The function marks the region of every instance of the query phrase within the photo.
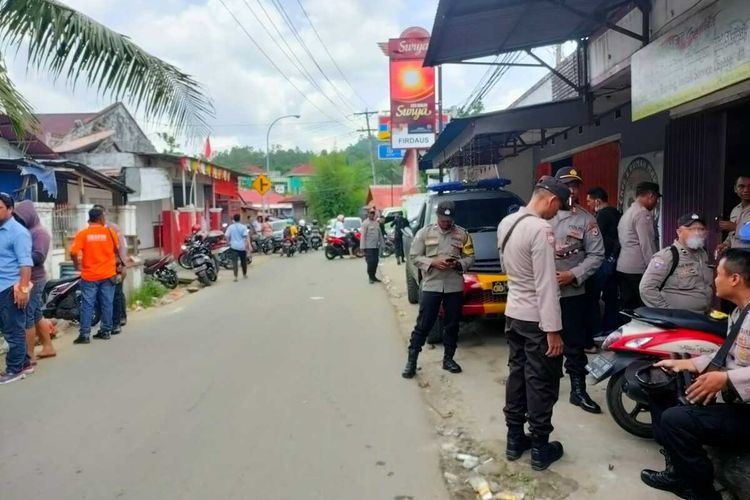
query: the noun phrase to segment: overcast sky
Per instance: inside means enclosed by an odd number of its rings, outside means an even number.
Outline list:
[[[289,83],[264,57],[219,0],[66,0],[67,4],[127,36],[149,52],[178,66],[202,83],[215,104],[217,116],[211,121],[213,150],[248,144],[264,150],[267,123],[282,114],[301,114],[303,118],[279,123],[273,130],[271,143],[317,150],[343,147],[359,138],[356,129],[364,127],[364,120],[351,114],[366,108],[384,110],[388,108],[388,61],[375,43],[396,37],[408,26],[422,26],[431,31],[438,0],[223,0],[229,9],[293,83]],[[55,84],[44,74],[27,73],[21,57],[10,65],[12,77],[39,113],[97,111],[111,103],[83,86],[74,92],[61,82]],[[518,67],[509,71],[485,101],[486,110],[503,109],[542,76],[545,71]],[[444,100],[446,106],[463,103],[486,69],[451,65],[444,69]],[[332,83],[328,82],[311,61],[276,8],[275,3],[282,6],[289,19]],[[140,123],[158,147],[156,132],[169,130],[168,124],[149,122],[139,114]],[[326,53],[302,11],[300,4],[305,8],[320,36],[349,83],[342,76]],[[313,78],[314,84],[284,55],[290,48]],[[551,60],[551,49],[541,49],[539,53]],[[276,28],[283,34],[288,47],[279,38]]]

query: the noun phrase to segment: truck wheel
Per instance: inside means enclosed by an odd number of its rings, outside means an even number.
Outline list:
[[[443,342],[443,336],[444,322],[443,317],[439,316],[438,317],[428,335],[427,343],[432,344],[439,344]]]
[[[407,292],[407,297],[410,304],[417,304],[419,301],[419,286],[417,282],[414,278],[409,271],[408,265],[405,265],[406,278]]]

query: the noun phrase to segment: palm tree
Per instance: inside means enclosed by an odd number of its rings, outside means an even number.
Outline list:
[[[82,76],[87,85],[97,88],[100,94],[116,100],[126,99],[151,118],[166,118],[177,133],[203,138],[210,131],[206,120],[213,115],[213,105],[200,86],[190,75],[146,52],[125,36],[117,33],[81,13],[54,0],[0,0],[0,40],[2,47],[20,49],[26,41],[28,45],[28,63],[30,67],[48,71],[54,81],[61,77],[74,87]],[[7,114],[16,133],[22,135],[25,130],[34,130],[38,124],[29,102],[21,95],[8,76],[7,70],[0,52],[0,113]]]

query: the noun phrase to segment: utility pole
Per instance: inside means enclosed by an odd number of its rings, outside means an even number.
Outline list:
[[[378,114],[377,110],[371,112],[366,109],[364,112],[358,113],[354,113],[354,116],[365,116],[367,129],[359,129],[358,132],[368,132],[369,144],[370,160],[373,186],[376,184],[375,169],[373,147],[373,137],[372,132],[373,130],[370,126],[370,116]]]

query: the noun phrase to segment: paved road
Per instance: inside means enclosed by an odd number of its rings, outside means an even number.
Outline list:
[[[404,353],[393,312],[382,287],[367,284],[363,261],[325,261],[321,253],[289,259],[273,257],[253,265],[251,280],[235,283],[224,273],[218,285],[158,310],[134,314],[122,337],[78,347],[63,338],[58,358],[41,362],[38,372],[23,381],[0,388],[0,496],[3,500],[56,499],[243,499],[447,499],[438,465],[438,452],[417,385],[399,378]]]

